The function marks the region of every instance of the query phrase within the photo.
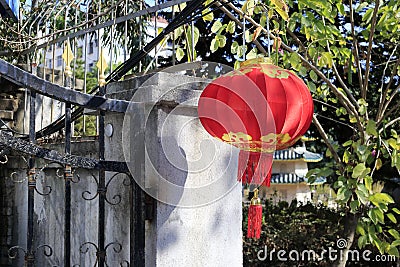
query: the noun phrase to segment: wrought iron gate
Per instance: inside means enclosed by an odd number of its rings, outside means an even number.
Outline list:
[[[75,215],[71,203],[72,184],[82,182],[76,170],[85,169],[90,171],[97,187],[93,193],[88,188],[82,192],[82,199],[88,201],[97,201],[97,240],[88,240],[80,245],[79,251],[84,254],[91,250],[95,251],[95,257],[94,264],[100,266],[114,266],[107,263],[107,254],[121,252],[123,245],[117,240],[106,243],[106,211],[108,207],[117,205],[124,201],[129,202],[129,238],[130,242],[125,249],[129,251],[130,258],[120,262],[120,266],[144,266],[144,194],[140,187],[134,182],[125,162],[105,161],[104,118],[106,111],[123,112],[127,105],[126,101],[104,99],[105,87],[101,85],[99,96],[91,96],[68,89],[70,84],[70,77],[67,75],[65,88],[47,82],[6,62],[1,60],[0,65],[1,75],[16,84],[30,89],[29,128],[29,140],[23,140],[0,130],[0,143],[7,148],[28,156],[26,161],[27,169],[27,189],[28,193],[27,206],[27,243],[26,248],[19,245],[14,246],[9,249],[10,258],[17,258],[23,256],[27,266],[34,266],[40,252],[48,258],[55,254],[51,244],[37,244],[36,239],[34,214],[35,206],[35,195],[46,197],[54,193],[51,186],[45,185],[45,191],[39,190],[38,183],[39,176],[51,165],[58,164],[55,175],[63,178],[64,186],[63,221],[63,234],[64,259],[63,266],[80,266],[79,262],[71,262],[71,251],[78,249],[71,247],[71,238],[75,233],[71,232],[71,217]],[[36,109],[35,105],[37,94],[43,94],[65,102],[65,139],[63,153],[36,145],[36,131],[35,127]],[[71,154],[71,140],[72,136],[71,121],[71,104],[99,110],[98,155],[98,159],[76,156]],[[129,188],[128,199],[124,199],[118,192],[112,196],[108,196],[109,189],[117,179]],[[110,174],[106,180],[106,173]],[[38,158],[43,160],[38,163]]]
[[[131,13],[127,6],[131,1],[118,1],[118,4],[125,4],[124,15],[104,22],[99,19],[91,28],[87,26],[83,29],[63,29],[66,33],[59,36],[54,33],[53,39],[31,44],[28,48],[21,53],[31,59],[43,53],[43,62],[28,61],[28,66],[32,68],[32,74],[0,59],[0,76],[10,82],[15,87],[25,88],[25,108],[29,107],[28,117],[29,125],[29,134],[17,137],[9,132],[0,130],[0,156],[4,164],[8,159],[2,152],[9,151],[26,161],[26,181],[18,178],[18,174],[10,173],[11,181],[26,183],[27,197],[27,214],[26,245],[18,244],[9,248],[9,257],[22,261],[27,266],[36,266],[40,257],[52,258],[56,253],[62,254],[63,262],[50,264],[54,266],[83,266],[79,261],[74,263],[72,254],[78,252],[88,256],[92,250],[95,258],[91,261],[94,266],[114,266],[118,263],[108,261],[112,253],[119,253],[124,249],[129,251],[129,258],[120,259],[118,266],[144,266],[145,262],[144,252],[145,246],[145,219],[151,218],[151,202],[147,196],[135,182],[125,162],[105,161],[105,126],[104,119],[107,112],[125,113],[129,103],[123,100],[109,99],[105,97],[105,88],[109,82],[117,81],[136,65],[154,48],[155,54],[155,61],[157,65],[157,46],[167,34],[171,33],[178,27],[186,23],[190,23],[204,15],[213,11],[211,6],[215,4],[215,9],[225,5],[212,1],[185,0],[171,0],[160,4],[155,0],[155,6],[145,8],[141,7],[139,11]],[[72,90],[75,86],[75,79],[71,79],[71,70],[70,65],[73,58],[71,54],[70,39],[72,39],[75,53],[77,52],[77,36],[84,36],[84,43],[87,47],[88,33],[96,31],[98,39],[100,29],[109,27],[111,31],[111,63],[113,63],[113,27],[125,22],[124,63],[111,72],[108,77],[104,77],[104,67],[99,48],[99,86],[86,93],[86,75],[87,67],[85,63],[85,76],[83,92]],[[152,13],[157,17],[158,10],[186,2],[187,6],[178,13],[159,35],[155,18],[155,35],[153,40],[145,46],[140,44],[139,49],[127,60],[127,26],[126,21]],[[63,252],[55,251],[54,244],[44,243],[37,243],[39,233],[35,231],[38,221],[34,212],[42,198],[46,199],[61,193],[63,194],[61,223]],[[77,248],[72,244],[78,234],[73,231],[76,213],[72,202],[76,190],[74,185],[82,185],[83,181],[90,178],[79,177],[79,170],[85,170],[94,182],[96,188],[91,192],[90,188],[82,189],[81,199],[97,204],[96,227],[97,237],[84,241]],[[95,110],[97,117],[97,158],[73,155],[71,143],[73,136],[72,122],[84,114],[85,109]],[[129,229],[122,229],[129,233],[128,244],[123,244],[118,240],[110,239],[110,229],[106,229],[108,212],[123,202],[129,207],[129,219]],[[44,96],[61,102],[64,110],[61,117],[40,130],[36,129],[37,99]],[[64,46],[63,58],[65,62],[64,75],[64,86],[54,84],[55,49],[57,45]],[[63,131],[63,153],[36,144],[38,139],[60,131]],[[62,186],[54,189],[50,186],[42,183],[40,177],[52,170],[51,181],[62,178]],[[52,67],[53,83],[45,80],[46,75],[43,69],[43,80],[35,74],[37,65]],[[50,18],[54,10],[45,10],[43,17],[32,22],[32,27],[36,22],[38,29],[43,18]],[[111,189],[117,180],[127,189],[127,194]],[[49,65],[45,58],[51,47],[53,55]],[[70,3],[66,3],[65,20],[66,22]],[[77,16],[75,11],[74,20],[77,25]],[[88,15],[83,25],[88,25]],[[101,0],[97,11],[100,13]],[[172,64],[176,63],[174,56]],[[85,61],[87,52],[85,47]]]

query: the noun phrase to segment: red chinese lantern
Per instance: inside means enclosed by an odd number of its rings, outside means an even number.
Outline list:
[[[238,167],[238,179],[245,183],[270,185],[273,151],[287,148],[294,144],[307,130],[312,120],[313,108],[313,101],[310,93],[303,81],[292,72],[269,63],[253,61],[246,61],[244,65],[239,69],[226,74],[212,81],[202,92],[198,105],[198,112],[201,123],[208,133],[215,137],[240,149]],[[260,217],[260,208],[255,204],[250,206],[249,214],[253,212],[255,216],[249,216],[249,222],[248,237],[259,237],[261,224]],[[260,203],[256,200],[251,203]],[[258,211],[254,213],[256,207]]]

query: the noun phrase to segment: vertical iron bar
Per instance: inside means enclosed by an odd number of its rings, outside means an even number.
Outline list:
[[[155,31],[154,38],[156,38],[158,34],[157,24],[158,16],[158,12],[156,11],[155,13],[154,28]],[[155,65],[154,69],[157,69],[158,62],[157,55],[157,45],[155,45],[154,49]],[[158,2],[158,0],[155,0],[155,6],[157,6]]]
[[[87,43],[88,35],[86,32],[84,35],[84,43],[83,47],[84,51],[84,80],[83,89],[84,93],[87,93],[87,85],[86,87],[87,79],[87,51],[88,45]],[[87,30],[88,26],[88,14],[90,6],[90,1],[88,1],[87,4],[86,8],[85,21],[85,27]],[[82,129],[83,135],[85,135],[86,131],[86,117],[83,113],[83,131]]]
[[[139,50],[143,49],[142,48],[142,40],[143,36],[142,31],[143,33],[142,22],[142,16],[140,16],[139,19]],[[142,60],[140,60],[139,63],[139,73],[142,72]],[[139,11],[142,10],[143,6],[143,4],[141,0],[139,6]]]
[[[131,221],[130,225],[131,241],[131,248],[130,261],[132,264],[132,266],[145,266],[145,257],[144,253],[145,243],[145,196],[143,191],[139,185],[135,182],[133,182],[131,195],[132,202],[131,203]]]
[[[75,55],[74,57],[72,69],[73,73],[73,77],[72,80],[71,85],[70,85],[72,89],[75,89],[76,81],[76,69],[78,53],[78,40],[75,36],[72,41],[73,41],[73,51]],[[78,7],[75,11],[74,25],[78,25],[78,15],[79,9]],[[77,30],[78,29],[75,29],[75,33]]]
[[[64,267],[71,267],[71,241],[70,237],[71,231],[71,183],[72,175],[71,166],[66,165],[64,169],[65,194],[65,203],[64,201],[65,209],[65,215],[64,221],[65,225],[64,232]],[[71,137],[72,133],[71,120],[71,103],[65,103],[65,154],[68,155],[71,153]],[[65,87],[70,89],[71,85],[71,77],[66,73],[65,82]]]
[[[100,37],[100,30],[101,29],[97,30],[97,35],[98,51],[97,55],[99,60],[100,60],[100,56],[102,45],[102,41]],[[100,0],[98,2],[98,14],[97,14],[99,17],[97,23],[100,24],[101,22],[101,16],[100,18],[101,10],[101,5],[102,1]],[[96,133],[99,134],[99,115],[96,119]],[[100,74],[99,69],[98,68],[97,75],[98,78]]]
[[[135,181],[132,181],[130,196],[131,205],[130,212],[130,261],[132,266],[145,266],[145,220],[145,194],[140,185],[144,185],[145,167],[144,169],[145,163],[145,123],[146,119],[143,105],[134,110],[134,117],[130,118],[131,127],[134,127],[135,133],[135,138],[130,139],[131,154],[130,155],[135,162],[135,171],[131,174],[135,177]]]
[[[105,179],[105,173],[104,169],[99,169],[98,190],[99,195],[98,210],[98,249],[97,253],[98,265],[100,267],[104,267],[105,265],[106,252],[105,249],[105,196],[106,192]],[[100,161],[104,160],[105,156],[104,123],[104,117],[105,113],[104,111],[100,111],[97,121],[98,134],[99,144],[99,159]],[[100,29],[97,34],[98,42],[98,56],[99,60],[103,60],[100,57],[101,45],[102,43],[100,37]],[[105,95],[105,88],[103,84],[100,84],[99,93],[100,97]],[[100,15],[101,9],[101,1],[99,0],[98,5],[98,11]],[[100,72],[98,72],[98,76],[100,79]],[[100,17],[99,22],[100,24]]]
[[[113,55],[114,35],[114,25],[111,25],[110,34],[111,34],[110,43],[110,74],[113,70]],[[114,20],[114,10],[111,10],[111,19]],[[111,1],[111,6],[115,5],[114,4],[114,0]]]
[[[102,168],[99,172],[99,183],[98,187],[99,195],[99,199],[98,222],[98,257],[99,267],[104,267],[106,254],[105,247],[105,196],[106,192],[105,179],[105,172]],[[105,111],[100,111],[99,122],[99,130],[98,134],[99,142],[99,159],[100,161],[105,159],[105,151],[104,128],[104,119]],[[103,96],[105,95],[105,87],[101,86],[99,90],[100,95]]]
[[[128,23],[127,19],[124,23],[124,63],[127,59],[128,47],[127,41],[128,31]],[[128,0],[125,1],[124,15],[127,15],[128,13]]]
[[[175,45],[175,29],[172,33],[172,65],[175,65],[176,63]],[[173,6],[172,8],[172,20],[174,20],[175,16],[175,10]]]
[[[27,246],[27,254],[25,258],[27,267],[33,267],[35,258],[34,257],[33,241],[34,237],[34,223],[33,219],[34,213],[34,194],[36,185],[35,174],[35,161],[34,157],[30,157],[28,163],[28,208]],[[32,91],[30,93],[30,106],[29,129],[29,138],[30,142],[35,143],[36,136],[35,121],[36,114],[35,113],[36,96],[36,92]]]
[[[194,62],[195,60],[195,54],[194,49],[195,45],[194,43],[195,39],[194,34],[195,34],[194,27],[194,22],[192,19],[191,24],[191,61]]]

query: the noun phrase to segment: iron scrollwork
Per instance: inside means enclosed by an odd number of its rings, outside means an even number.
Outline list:
[[[93,200],[100,194],[104,194],[106,202],[111,205],[117,205],[121,202],[122,198],[120,194],[118,194],[114,195],[110,200],[107,194],[110,185],[115,178],[119,175],[126,175],[127,177],[123,180],[122,184],[125,186],[130,186],[132,185],[132,181],[131,176],[127,173],[115,173],[115,174],[111,176],[111,177],[106,184],[104,188],[99,186],[99,182],[96,176],[92,174],[91,175],[91,176],[95,182],[97,187],[97,190],[95,194],[91,192],[89,190],[85,190],[82,194],[82,198],[88,201]],[[94,194],[93,196],[90,195]]]
[[[8,255],[10,259],[15,259],[20,255],[19,251],[22,251],[24,258],[27,263],[34,263],[35,259],[36,259],[36,255],[40,249],[43,249],[43,253],[46,257],[50,257],[53,255],[53,251],[52,247],[46,244],[42,244],[44,245],[39,245],[35,250],[30,252],[20,246],[15,246],[11,247],[8,251]]]
[[[96,253],[96,260],[93,266],[95,267],[96,266],[98,262],[100,257],[104,259],[105,265],[105,266],[109,267],[109,266],[106,260],[107,256],[107,249],[111,247],[113,248],[114,253],[119,254],[122,250],[122,245],[118,242],[115,241],[110,243],[105,246],[104,250],[100,251],[98,247],[95,243],[89,241],[84,243],[80,246],[79,250],[81,254],[85,254],[89,252],[90,248],[92,247],[95,249]],[[121,267],[127,266],[128,267],[130,266],[129,261],[125,260],[123,260],[120,264]],[[72,266],[75,267],[79,267],[80,265],[81,264],[76,264]]]

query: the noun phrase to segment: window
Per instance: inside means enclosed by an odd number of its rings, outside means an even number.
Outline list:
[[[89,71],[92,71],[94,66],[94,63],[89,63],[88,66]]]
[[[57,57],[57,67],[62,66],[63,62],[62,61],[62,56],[60,55],[58,56]]]
[[[47,64],[46,64],[49,69],[53,68],[52,67],[52,60],[51,59],[47,59]]]

